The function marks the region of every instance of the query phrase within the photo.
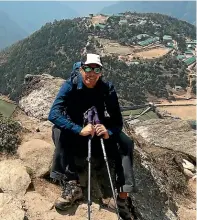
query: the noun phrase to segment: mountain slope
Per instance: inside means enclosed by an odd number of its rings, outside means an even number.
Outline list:
[[[127,11],[138,12],[145,12],[143,13],[149,12],[165,14],[179,19],[184,20],[190,23],[195,24],[196,20],[196,2],[194,1],[143,1],[128,1],[122,2],[122,1],[113,5],[106,7],[101,10],[101,13],[108,13],[110,14],[123,12]]]
[[[0,49],[2,49],[8,46],[9,46],[17,41],[22,39],[27,36],[27,32],[18,25],[17,23],[10,19],[10,18],[5,12],[1,11],[0,12]]]
[[[65,72],[71,69],[74,61],[81,59],[80,51],[86,44],[88,36],[87,31],[84,25],[78,22],[69,20],[63,20],[61,21],[55,21],[53,24],[49,23],[44,26],[38,31],[31,35],[30,37],[26,38],[18,44],[13,45],[12,47],[5,51],[6,55],[2,55],[3,57],[7,56],[7,61],[2,66],[0,63],[0,93],[6,94],[8,93],[12,94],[15,99],[19,95],[21,90],[21,86],[20,86],[24,79],[25,74],[33,74],[50,73],[55,76],[65,77]],[[0,56],[1,59],[1,53]]]
[[[43,25],[48,22],[53,22],[56,18],[56,20],[60,20],[62,19],[78,17],[79,15],[76,11],[69,7],[66,3],[54,1],[25,1],[27,2],[21,1],[16,2],[14,1],[3,1],[5,2],[0,2],[0,6],[1,10],[5,11],[10,17],[13,20],[21,26],[26,32],[31,33],[32,33],[37,30]]]
[[[92,27],[91,22],[91,18],[78,18],[71,20],[66,20],[56,21],[52,23],[48,23],[29,37],[7,49],[4,53],[0,53],[0,93],[7,95],[8,93],[12,99],[17,100],[20,98],[25,74],[33,74],[31,75],[47,73],[54,76],[59,76],[65,79],[69,77],[74,62],[82,60],[87,52],[92,53],[99,53],[106,45],[101,45],[98,41],[98,37],[121,42],[125,44],[134,36],[143,33],[147,29],[150,36],[154,36],[156,26],[150,26],[150,23],[145,24],[141,27],[125,26],[120,28],[119,20],[110,21],[113,17],[109,19],[110,25],[110,29],[106,28],[102,30]],[[112,81],[116,88],[120,98],[124,103],[128,102],[138,104],[145,102],[149,93],[154,96],[159,97],[168,97],[168,93],[165,86],[169,84],[173,86],[180,85],[184,88],[187,86],[187,66],[182,62],[176,59],[176,55],[167,55],[158,59],[146,60],[141,60],[136,57],[131,61],[138,61],[138,65],[133,64],[128,66],[125,62],[119,60],[118,54],[113,56],[104,54],[103,59],[104,67],[103,72],[104,78]],[[185,22],[162,15],[156,14],[146,14],[147,19],[158,23],[159,27],[159,35],[168,33],[172,33],[172,36],[177,36],[180,32],[187,37],[194,34],[195,27]],[[138,14],[134,13],[131,17],[143,18],[145,14]],[[161,40],[161,47],[165,47]]]

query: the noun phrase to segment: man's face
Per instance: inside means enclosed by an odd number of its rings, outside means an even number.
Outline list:
[[[84,65],[84,66],[80,68],[80,70],[83,80],[84,84],[89,88],[94,88],[94,87],[96,84],[102,73],[101,74],[102,69],[99,65],[95,64],[87,64],[89,65]]]

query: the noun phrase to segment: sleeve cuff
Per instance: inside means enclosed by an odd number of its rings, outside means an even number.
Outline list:
[[[109,129],[107,129],[109,136],[113,135],[113,132]]]
[[[72,130],[75,134],[79,134],[83,128],[81,126],[77,125],[73,126]]]

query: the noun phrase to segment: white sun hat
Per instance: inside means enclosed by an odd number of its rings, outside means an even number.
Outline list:
[[[99,64],[97,65],[102,66],[101,60],[99,55],[95,54],[87,54],[87,58],[85,62],[85,64]]]

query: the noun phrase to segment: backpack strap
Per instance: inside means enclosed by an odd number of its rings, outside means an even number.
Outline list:
[[[73,84],[77,86],[78,80],[78,75],[77,75],[72,78],[74,79],[71,79]]]
[[[71,72],[71,74],[70,78],[72,83],[73,83],[74,87],[74,89],[77,89],[78,80],[80,72],[79,74],[79,70],[75,70]]]
[[[109,115],[107,111],[106,102],[107,97],[109,94],[110,82],[106,81],[108,82],[106,82],[101,79],[101,84],[102,88],[104,91],[104,113],[105,117],[109,117]]]

